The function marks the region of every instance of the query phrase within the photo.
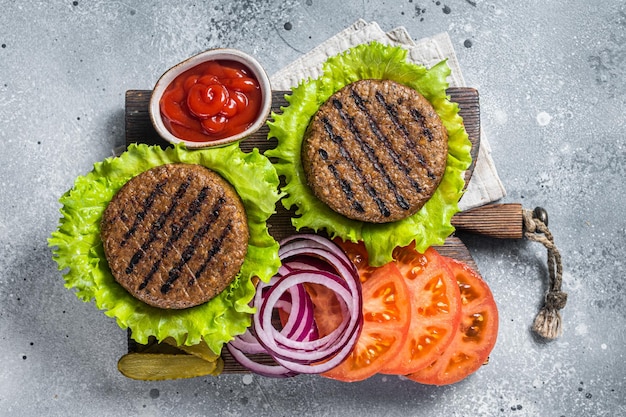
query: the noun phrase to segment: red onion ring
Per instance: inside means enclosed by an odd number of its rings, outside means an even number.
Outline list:
[[[260,345],[258,341],[255,336],[251,334],[248,328],[245,333],[236,337],[228,344],[239,350],[243,353],[250,354],[258,354],[267,353],[264,347]]]
[[[330,360],[313,364],[301,364],[283,361],[279,358],[274,358],[275,361],[286,368],[294,372],[302,374],[317,374],[322,373],[334,368],[344,361],[351,352],[360,335],[361,326],[359,326],[358,331],[355,331],[350,338]]]
[[[357,321],[354,314],[349,316],[350,321],[345,319],[340,326],[328,335],[322,338],[306,342],[288,341],[279,334],[272,337],[270,328],[274,329],[271,323],[271,312],[275,303],[282,294],[282,292],[295,285],[306,283],[313,283],[328,286],[347,306],[351,303],[353,298],[338,276],[321,271],[297,271],[283,277],[268,291],[264,306],[259,313],[253,315],[254,328],[260,343],[264,346],[272,356],[299,361],[304,361],[310,363],[326,359],[333,354],[335,345],[345,343],[349,338],[356,327]],[[286,344],[284,348],[278,342]]]
[[[357,269],[341,249],[330,240],[313,234],[303,234],[289,237],[280,242],[279,255],[283,263],[276,276],[267,283],[259,283],[253,302],[256,311],[252,317],[252,327],[227,345],[233,356],[238,362],[252,371],[261,375],[277,377],[292,376],[299,373],[321,373],[333,368],[343,361],[351,351],[360,333],[362,325],[362,302],[361,285]],[[322,285],[333,291],[340,303],[343,318],[341,324],[331,332],[323,337],[318,336],[313,314],[313,304],[303,284],[307,283]],[[260,352],[269,354],[278,365],[267,365],[256,362],[246,355]],[[281,309],[290,315],[280,330],[273,325],[272,318],[275,309]]]
[[[235,347],[232,342],[227,344],[227,348],[234,359],[244,367],[257,374],[268,377],[281,378],[291,377],[297,375],[298,373],[286,368],[280,364],[274,365],[262,364],[253,360],[244,352]]]
[[[279,333],[280,337],[287,339],[294,339],[299,341],[307,339],[313,332],[314,324],[313,305],[311,300],[303,286],[295,286],[288,289],[291,296],[291,308],[283,311],[289,314],[287,321]],[[275,304],[274,308],[279,308],[280,302],[282,298],[282,294],[278,301],[278,305]],[[298,306],[296,314],[292,314],[294,306]],[[263,297],[266,298],[272,290],[271,288]]]

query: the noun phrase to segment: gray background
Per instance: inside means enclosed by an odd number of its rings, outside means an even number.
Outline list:
[[[346,1],[325,0],[176,2],[176,7],[162,2],[69,0],[49,2],[0,1],[0,340],[0,415],[226,415],[288,415],[567,416],[614,416],[626,414],[624,353],[626,308],[624,301],[626,228],[624,217],[626,66],[626,5],[621,1],[510,1],[462,0]],[[545,288],[545,251],[541,245],[527,241],[496,241],[482,237],[462,236],[499,303],[501,319],[499,338],[488,366],[459,384],[441,388],[422,386],[394,377],[376,376],[362,383],[344,384],[312,376],[281,380],[238,375],[169,382],[137,382],[122,377],[115,366],[125,347],[126,333],[90,303],[81,303],[65,286],[45,242],[60,218],[58,198],[83,174],[124,142],[123,98],[127,89],[150,89],[162,71],[186,57],[212,47],[236,47],[256,56],[271,74],[360,18],[377,21],[385,31],[403,24],[415,39],[447,30],[453,42],[468,85],[480,90],[483,128],[490,140],[494,159],[508,194],[504,202],[519,202],[528,208],[543,206],[550,212],[550,228],[563,255],[565,291],[569,292],[562,337],[550,344],[536,338],[529,329]]]

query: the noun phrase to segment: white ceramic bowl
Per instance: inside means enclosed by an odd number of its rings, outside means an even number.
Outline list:
[[[174,144],[183,143],[189,148],[200,148],[221,146],[244,139],[256,131],[264,125],[271,110],[271,87],[269,79],[265,71],[256,59],[241,51],[234,49],[213,49],[198,54],[187,59],[172,67],[161,76],[154,87],[149,104],[149,112],[151,121],[157,133],[167,141]],[[160,100],[168,85],[180,74],[204,62],[214,60],[229,60],[238,62],[250,69],[257,80],[261,89],[262,99],[259,113],[253,124],[244,131],[238,134],[224,138],[212,140],[204,142],[190,141],[172,134],[164,124],[160,109]]]

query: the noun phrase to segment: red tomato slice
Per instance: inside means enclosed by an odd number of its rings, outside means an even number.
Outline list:
[[[404,375],[415,372],[427,366],[443,353],[453,340],[461,318],[461,296],[455,279],[444,258],[434,248],[430,248],[422,255],[411,245],[406,247],[399,247],[394,250],[393,255],[396,264],[403,276],[411,294],[411,321],[406,340],[402,349],[381,368],[381,373]]]
[[[348,257],[351,260],[358,270],[361,282],[367,281],[370,277],[378,268],[370,266],[367,251],[363,242],[353,243],[355,242],[345,241],[338,238],[334,239],[334,241],[337,245],[341,247]]]
[[[446,258],[447,262],[455,277],[461,294],[461,321],[453,341],[438,359],[424,369],[407,376],[411,380],[424,384],[441,385],[451,384],[460,381],[480,368],[486,361],[495,344],[498,330],[498,311],[492,294],[488,286],[476,272],[465,264],[451,258]]]
[[[391,263],[376,269],[362,287],[363,297],[363,328],[355,346],[349,356],[341,364],[322,375],[328,378],[346,382],[351,382],[363,380],[379,372],[382,366],[391,358],[396,355],[403,345],[410,319],[410,306],[408,290],[403,278],[395,265]]]

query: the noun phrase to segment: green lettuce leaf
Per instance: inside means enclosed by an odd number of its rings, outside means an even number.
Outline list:
[[[194,345],[203,339],[215,353],[221,352],[222,346],[250,326],[250,315],[254,310],[248,305],[256,291],[251,279],[255,276],[266,282],[276,273],[280,265],[277,242],[269,235],[266,221],[275,212],[276,204],[280,197],[278,175],[268,159],[255,150],[244,154],[235,143],[226,147],[201,150],[187,150],[182,144],[164,149],[155,146],[131,145],[121,156],[107,159],[94,165],[93,170],[86,175],[77,178],[73,187],[60,198],[62,216],[57,229],[48,240],[59,269],[64,271],[65,286],[75,290],[77,297],[86,302],[94,300],[97,307],[116,320],[121,328],[130,328],[132,337],[139,343],[147,343],[149,337],[154,336],[160,341],[171,335],[179,344]],[[131,178],[155,166],[178,162],[203,165],[222,175],[237,191],[245,207],[250,235],[247,254],[238,275],[228,288],[207,303],[183,310],[165,310],[150,306],[136,299],[116,282],[110,271],[104,255],[99,226],[103,212],[116,192]]]
[[[343,53],[328,59],[323,66],[323,73],[318,79],[303,81],[286,98],[289,104],[281,114],[273,113],[268,137],[276,137],[278,141],[277,148],[264,152],[269,157],[274,158],[278,174],[285,177],[285,184],[282,190],[288,195],[281,201],[286,208],[296,208],[292,223],[298,230],[305,227],[318,231],[324,229],[332,238],[337,237],[355,242],[362,240],[367,248],[371,265],[381,265],[392,260],[392,252],[395,247],[408,245],[415,240],[416,250],[423,252],[430,246],[443,244],[445,239],[455,230],[450,221],[453,215],[459,211],[458,204],[464,188],[463,173],[471,163],[471,144],[458,111],[458,105],[449,101],[446,91],[448,85],[447,80],[450,70],[445,60],[429,69],[407,62],[405,49],[373,42],[354,47]],[[334,93],[346,85],[362,79],[388,79],[401,83],[418,91],[431,103],[441,118],[449,136],[449,151],[446,170],[439,187],[429,201],[413,216],[399,221],[383,224],[366,223],[349,219],[335,212],[315,197],[312,191],[308,186],[300,158],[301,145],[309,122],[321,105]]]

